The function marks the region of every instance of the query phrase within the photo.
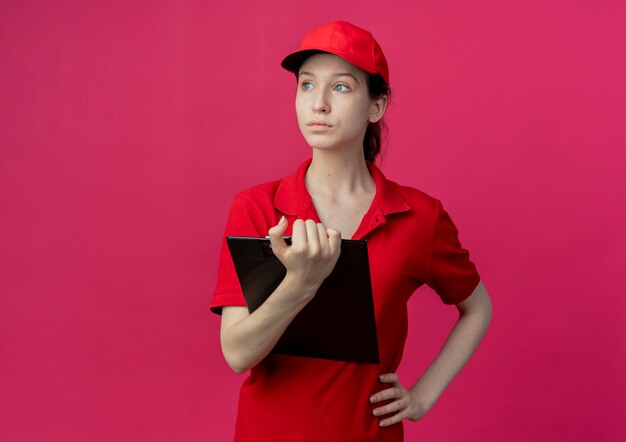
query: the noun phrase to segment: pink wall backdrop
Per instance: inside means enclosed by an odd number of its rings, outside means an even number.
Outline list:
[[[395,98],[389,113],[390,141],[381,167],[389,178],[417,187],[441,199],[453,217],[494,301],[494,321],[483,344],[437,405],[421,422],[407,425],[407,441],[622,441],[626,436],[621,420],[626,413],[626,232],[626,26],[626,5],[617,1],[318,1],[313,3],[225,1],[6,1],[0,3],[0,432],[1,441],[231,441],[241,377],[230,372],[222,358],[218,338],[219,320],[207,307],[214,285],[218,249],[230,201],[236,192],[257,183],[286,175],[311,153],[297,130],[293,104],[295,80],[278,66],[282,55],[295,48],[307,29],[339,18],[371,29],[388,55]],[[412,383],[436,353],[456,317],[452,308],[442,305],[428,289],[418,291],[411,302],[411,333],[400,374],[405,383]]]

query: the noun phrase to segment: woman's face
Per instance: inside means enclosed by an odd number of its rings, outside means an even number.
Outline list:
[[[330,54],[322,53],[313,55],[306,59],[299,71],[296,99],[296,110],[299,127],[304,137],[311,147],[321,149],[357,149],[362,150],[363,140],[368,123],[378,121],[385,112],[386,99],[373,100],[369,97],[365,72],[340,57]]]

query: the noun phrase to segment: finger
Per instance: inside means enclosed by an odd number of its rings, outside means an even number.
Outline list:
[[[383,419],[379,422],[379,426],[384,427],[396,424],[400,422],[404,419],[403,413],[402,412],[398,412],[398,413],[388,418]]]
[[[375,403],[388,400],[395,399],[402,397],[403,393],[401,389],[397,387],[393,387],[379,392],[375,394],[370,397],[370,402]]]
[[[387,374],[382,374],[379,376],[379,380],[384,383],[394,383],[399,381],[399,379],[396,373],[385,373]]]
[[[294,221],[292,231],[292,246],[294,249],[294,251],[300,251],[308,244],[306,229],[304,221],[302,219],[298,219]]]
[[[269,235],[272,248],[275,254],[279,253],[283,250],[289,246],[286,243],[283,238],[283,235],[288,227],[288,223],[284,216],[282,216],[277,225],[269,229],[268,234]]]
[[[406,407],[405,400],[399,399],[381,407],[376,408],[371,412],[376,416],[382,416],[388,414],[397,412],[402,410]]]
[[[325,227],[322,223],[317,223],[317,226],[318,234],[321,250],[324,255],[328,255],[331,251],[329,240],[326,228]]]
[[[331,251],[334,254],[339,254],[341,249],[341,233],[337,230],[333,228],[328,228],[327,231],[328,238]]]
[[[309,218],[305,223],[308,243],[309,247],[309,251],[314,255],[320,252],[320,239],[318,234],[317,223]]]

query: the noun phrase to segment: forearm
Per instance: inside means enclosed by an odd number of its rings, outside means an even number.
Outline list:
[[[411,389],[414,394],[423,403],[427,410],[433,406],[445,389],[467,362],[472,355],[485,334],[491,319],[491,304],[482,282],[477,289],[481,302],[469,311],[460,310],[460,316],[434,361]]]
[[[302,288],[288,275],[262,305],[250,315],[246,313],[237,318],[227,320],[222,322],[221,339],[222,349],[226,360],[234,371],[241,373],[256,365],[269,354],[288,326],[295,317],[314,296],[315,290]]]
[[[296,220],[293,225],[291,246],[287,244],[283,237],[288,224],[283,215],[277,225],[269,229],[269,235],[273,252],[286,269],[286,276],[276,289],[260,307],[250,314],[242,307],[231,307],[222,311],[221,344],[225,358],[234,371],[241,373],[254,366],[269,354],[290,323],[314,296],[320,286],[335,266],[341,250],[341,233],[334,229],[326,229],[323,225],[312,220]]]

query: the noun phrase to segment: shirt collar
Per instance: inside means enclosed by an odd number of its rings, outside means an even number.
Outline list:
[[[274,207],[284,214],[299,217],[305,216],[312,207],[312,200],[305,186],[305,174],[313,158],[309,158],[291,175],[284,178],[278,188],[274,200]],[[411,209],[400,193],[399,185],[386,179],[382,172],[371,162],[367,161],[368,168],[374,180],[376,188],[376,194],[372,203],[372,209],[375,209],[384,216],[396,213],[404,212]]]

